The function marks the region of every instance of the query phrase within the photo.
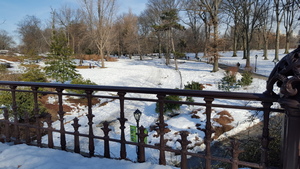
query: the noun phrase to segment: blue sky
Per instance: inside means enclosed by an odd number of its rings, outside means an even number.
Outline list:
[[[78,7],[80,0],[0,0],[0,30],[6,30],[9,34],[15,38],[17,38],[17,35],[15,31],[17,27],[18,22],[22,20],[26,15],[34,15],[38,18],[42,20],[43,24],[46,24],[47,20],[50,18],[50,14],[51,8],[57,9],[64,5]],[[132,12],[138,14],[145,9],[145,6],[148,0],[117,0],[119,12],[121,13],[126,12],[131,8]]]

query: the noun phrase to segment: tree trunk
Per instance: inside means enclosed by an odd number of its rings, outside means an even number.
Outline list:
[[[236,28],[234,28],[234,32],[233,43],[233,53],[232,57],[237,57],[237,32]]]
[[[101,63],[101,67],[104,68],[105,66],[104,59],[104,55],[103,50],[100,50],[100,55]]]
[[[170,39],[172,47],[172,50],[174,58],[175,66],[175,70],[178,70],[178,67],[176,54],[174,42],[172,31],[172,28],[170,31]]]
[[[209,28],[207,27],[209,27],[207,23],[205,21],[205,37],[204,46],[203,57],[206,57],[207,55],[207,50],[209,39]]]
[[[246,40],[245,36],[241,39],[243,39],[243,59],[247,59],[247,52],[246,48],[247,44],[246,45]]]
[[[264,55],[263,53],[264,57],[264,60],[268,60],[268,39],[265,39],[264,42],[265,43],[264,48],[264,53],[263,51]]]
[[[279,60],[279,56],[277,55],[279,55],[279,51],[280,37],[280,30],[279,25],[280,27],[280,21],[277,21],[276,36],[275,52],[275,56],[273,61],[276,62],[280,61]]]
[[[265,27],[267,26],[264,26],[263,36],[264,46],[263,57],[264,55],[264,60],[268,60],[268,34],[266,28]]]
[[[286,39],[285,50],[284,54],[288,54],[289,52],[290,38],[290,33],[288,32],[286,32]]]
[[[217,72],[219,70],[218,63],[219,56],[218,53],[218,47],[217,49],[218,45],[218,21],[214,21],[213,24],[213,30],[214,28],[213,36],[214,40],[213,38],[214,41],[213,44],[214,42],[213,47],[213,53],[214,61],[213,72]]]

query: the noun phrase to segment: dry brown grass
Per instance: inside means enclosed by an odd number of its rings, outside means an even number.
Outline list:
[[[21,77],[21,74],[12,74],[5,72],[1,72],[0,75],[0,80],[3,81],[19,81]]]
[[[0,59],[6,59],[4,60],[15,62],[23,60],[21,58],[21,57],[16,56],[12,56],[0,55]]]
[[[94,60],[96,61],[100,59],[100,56],[98,55],[93,54],[91,55],[82,55],[74,56],[74,58],[86,60]],[[104,57],[105,61],[114,62],[114,61],[118,61],[118,59],[113,57],[107,56]]]
[[[224,110],[225,111],[220,111],[222,112],[216,113],[221,117],[217,118],[213,118],[213,120],[221,125],[222,126],[218,126],[214,127],[215,133],[214,137],[212,138],[215,139],[216,139],[222,134],[233,129],[233,126],[229,124],[233,121],[234,121],[233,117],[231,115],[228,111]]]
[[[228,66],[227,71],[229,71],[230,75],[235,75],[238,71],[238,67],[229,67]]]
[[[21,64],[21,66],[28,68],[39,68],[41,66],[34,64]]]

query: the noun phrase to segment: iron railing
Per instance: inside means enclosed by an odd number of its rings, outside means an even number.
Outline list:
[[[145,151],[152,149],[159,151],[159,164],[166,165],[166,152],[173,153],[180,156],[180,167],[183,169],[188,168],[188,157],[199,157],[205,161],[203,164],[199,164],[199,168],[212,168],[213,161],[217,161],[228,164],[235,169],[241,166],[256,168],[268,168],[268,146],[270,141],[269,130],[269,120],[271,112],[283,112],[282,109],[272,107],[273,103],[278,101],[278,97],[254,93],[221,92],[211,91],[203,91],[171,89],[153,88],[127,87],[88,85],[56,84],[50,83],[14,82],[5,81],[0,81],[0,91],[4,91],[11,96],[11,107],[6,108],[2,107],[4,113],[4,118],[0,120],[1,128],[1,140],[4,142],[24,143],[41,147],[55,148],[53,137],[53,133],[59,133],[60,137],[59,149],[64,150],[68,150],[66,135],[73,137],[74,153],[82,153],[80,142],[81,137],[88,139],[88,151],[87,153],[89,157],[95,156],[95,140],[103,140],[103,148],[104,152],[101,156],[111,158],[111,142],[120,143],[120,150],[118,158],[123,159],[128,159],[127,152],[127,145],[133,145],[138,147],[138,162],[146,162]],[[263,112],[263,128],[261,134],[261,161],[257,163],[243,161],[239,161],[239,156],[240,152],[238,143],[233,140],[231,151],[232,156],[228,158],[216,156],[212,155],[211,149],[213,129],[211,122],[212,118],[211,116],[213,108],[238,109]],[[166,145],[165,135],[167,126],[165,117],[163,111],[166,103],[172,103],[199,106],[205,108],[206,124],[201,130],[205,133],[204,141],[205,149],[203,153],[193,152],[188,150],[190,142],[187,138],[189,134],[187,131],[180,131],[181,139],[178,140],[182,147],[174,149]],[[125,107],[133,102],[149,102],[158,103],[159,107],[159,111],[157,123],[157,135],[159,138],[159,144],[150,144],[143,141],[135,142],[126,139],[126,135],[125,131],[128,120],[128,111]],[[110,137],[111,130],[109,121],[104,122],[102,127],[103,135],[94,135],[94,118],[92,102],[92,98],[118,100],[119,114],[115,121],[119,121],[119,138]],[[86,98],[86,103],[81,102],[88,107],[87,118],[87,124],[79,124],[79,120],[76,116],[72,121],[73,131],[65,131],[65,121],[64,96],[76,96]],[[53,122],[50,116],[40,118],[40,110],[39,99],[40,95],[54,95],[58,100],[57,105],[60,127],[54,129]],[[32,109],[36,121],[32,122],[29,118],[28,112],[23,112],[22,118],[18,111],[19,103],[17,100],[17,93],[25,92],[33,96],[33,105]],[[196,98],[194,102],[182,101],[172,101],[164,99],[168,95],[188,96]],[[262,106],[250,106],[250,104],[230,104],[230,100],[239,100],[249,102],[260,102]],[[141,126],[139,129],[139,140],[143,140],[148,135],[144,133],[144,129],[150,126]],[[84,90],[84,94],[79,94],[64,92],[69,89]],[[81,125],[87,125],[89,129],[88,133],[84,133],[80,132]],[[42,142],[42,137],[47,137],[47,143]],[[140,109],[138,107],[133,109]]]

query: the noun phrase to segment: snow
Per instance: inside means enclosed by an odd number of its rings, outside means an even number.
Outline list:
[[[224,70],[212,73],[212,65],[194,60],[192,54],[188,54],[191,60],[179,60],[179,70],[175,70],[173,62],[170,66],[166,66],[163,59],[144,57],[144,60],[139,60],[139,56],[132,59],[124,58],[120,58],[115,62],[105,62],[105,68],[99,68],[95,62],[95,68],[89,69],[78,69],[78,71],[85,79],[89,79],[99,85],[140,87],[163,88],[182,88],[186,84],[193,81],[202,83],[205,87],[204,90],[218,91],[218,83],[224,75]],[[23,168],[41,168],[45,169],[49,168],[79,168],[108,168],[113,169],[122,167],[124,169],[132,169],[136,168],[143,169],[170,169],[175,167],[158,165],[158,150],[146,149],[146,163],[140,164],[122,160],[105,159],[96,157],[92,158],[84,158],[80,155],[73,153],[44,148],[40,148],[24,145],[10,145],[0,143],[0,169]],[[180,138],[178,131],[187,130],[191,133],[188,138],[192,145],[203,141],[204,133],[196,128],[197,123],[205,127],[206,116],[202,113],[206,110],[200,107],[186,106],[182,105],[180,109],[180,115],[175,117],[166,119],[170,132],[165,135],[165,138],[169,138],[167,145],[175,148],[181,146],[176,140]],[[116,120],[119,115],[119,103],[117,100],[103,99],[99,103],[93,107],[95,135],[104,135],[99,126],[104,121],[108,121],[112,122],[110,126],[112,130],[110,137],[115,138],[119,138],[119,124]],[[128,120],[125,125],[126,140],[130,140],[130,125],[137,125],[132,114],[137,108],[143,113],[141,117],[140,124],[146,127],[153,125],[156,121],[158,116],[155,112],[155,103],[143,102],[125,101],[125,115]],[[236,110],[226,109],[231,115],[233,120],[230,124],[235,128],[221,135],[219,139],[235,134],[260,121],[259,116],[251,121],[247,120],[250,116],[253,116],[255,112],[244,110]],[[73,111],[65,113],[65,125],[66,131],[74,131],[71,124],[74,117],[78,117],[81,125],[79,132],[88,133],[87,119],[85,115],[87,111],[87,107],[83,105],[74,106],[69,102],[69,106],[73,107]],[[273,60],[275,51],[269,50],[269,60],[263,60],[262,51],[251,51],[251,61],[252,67],[255,67],[255,55],[258,55],[257,62],[257,73],[265,76],[269,75],[274,66]],[[238,57],[231,57],[232,52],[219,52],[222,56],[218,62],[232,66],[236,66],[237,61],[241,64],[241,68],[245,66],[245,60],[242,59],[242,52],[238,51]],[[248,87],[236,89],[233,91],[252,93],[261,93],[265,91],[266,84],[266,80],[254,78],[252,84]],[[255,102],[249,102],[226,100],[215,100],[214,103],[223,103],[230,102],[230,104],[255,106],[261,103]],[[136,161],[136,147],[127,145],[127,156],[132,161]],[[112,158],[119,158],[119,144],[110,142]],[[95,139],[95,155],[103,155],[103,142]],[[155,144],[160,140],[152,135],[156,133],[153,131],[149,133],[148,140],[149,144]],[[80,141],[82,151],[88,152],[88,140],[83,137]],[[53,132],[54,142],[55,146],[60,146],[60,141],[59,134]],[[67,134],[67,147],[73,149],[73,137]],[[215,108],[212,113],[212,118],[219,118],[218,112],[225,110],[222,108]],[[12,71],[21,71],[17,68],[19,63],[13,63]],[[170,154],[167,154],[168,165],[174,157]],[[202,120],[191,118],[191,111]],[[196,146],[193,151],[203,150],[203,146]],[[54,103],[57,98],[53,97],[48,100],[49,103]],[[54,122],[53,127],[59,129],[59,122]],[[42,140],[43,143],[47,143],[47,135]],[[212,121],[214,126],[219,126],[218,122]],[[107,102],[106,106],[100,106],[98,104]],[[155,98],[155,95],[147,95],[147,97]],[[281,59],[285,54],[280,54]],[[88,64],[92,61],[84,61]],[[138,97],[146,97],[145,94]],[[115,93],[104,93],[110,95]],[[133,95],[137,98],[137,93]],[[240,74],[236,75],[241,78]]]
[[[121,160],[106,159],[102,158],[95,157],[91,158],[83,158],[81,155],[73,153],[51,149],[34,147],[35,146],[19,145],[11,146],[4,144],[0,143],[0,169],[14,169],[18,168],[25,169],[78,169],[120,169],[120,165],[124,169],[171,169],[175,167],[155,165],[148,162],[144,163],[133,163],[129,161]]]

